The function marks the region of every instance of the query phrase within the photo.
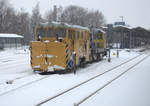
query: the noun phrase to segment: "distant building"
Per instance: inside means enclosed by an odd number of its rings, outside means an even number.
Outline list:
[[[24,37],[20,35],[14,34],[10,34],[0,33],[0,49],[7,48],[20,47],[22,45],[23,41],[23,39]]]
[[[126,25],[125,22],[115,22],[114,25],[116,26],[120,25],[125,26]]]
[[[116,44],[117,44],[116,47],[121,48],[131,48],[131,28],[126,26],[120,25],[116,26],[115,25],[113,29],[113,33],[112,42]]]
[[[107,31],[107,47],[114,48],[133,48],[143,46],[149,44],[150,40],[150,32],[147,30],[141,27],[133,28],[128,25],[125,24],[125,22],[116,22],[113,24],[108,24],[107,27],[108,27],[106,33]]]

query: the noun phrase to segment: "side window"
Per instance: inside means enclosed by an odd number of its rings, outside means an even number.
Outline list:
[[[68,30],[64,29],[62,32],[62,34],[66,37],[67,32],[66,31]]]
[[[101,36],[100,32],[98,31],[96,35],[97,35],[97,39],[100,40],[100,36]]]
[[[100,32],[100,39],[103,40],[103,34],[104,33]]]
[[[84,30],[84,39],[87,40],[87,34]]]
[[[88,32],[86,32],[87,40],[90,40],[90,33]]]
[[[81,32],[77,31],[77,38],[79,41],[79,37],[80,33]]]
[[[75,31],[73,31],[72,38],[74,41],[75,39]]]
[[[84,32],[81,32],[81,39],[84,39]]]

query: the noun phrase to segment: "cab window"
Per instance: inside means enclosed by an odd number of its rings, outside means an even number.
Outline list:
[[[84,39],[84,32],[81,32],[81,39]]]
[[[103,34],[104,33],[100,32],[100,39],[103,40]]]
[[[78,30],[77,33],[77,39],[79,39],[80,32]]]
[[[97,39],[100,40],[100,35],[101,37],[100,32],[97,32],[96,35],[97,35]]]
[[[53,29],[48,29],[48,37],[50,37],[55,36],[54,31]]]
[[[55,29],[55,35],[57,35],[59,37],[66,37],[66,29]]]
[[[72,39],[75,40],[75,31],[73,31],[72,37],[73,35]]]
[[[46,29],[40,28],[42,29],[38,29],[37,31],[37,35],[38,39],[40,37],[45,37],[46,35]]]

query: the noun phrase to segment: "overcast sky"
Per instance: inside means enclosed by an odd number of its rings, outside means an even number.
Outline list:
[[[32,11],[32,9],[38,1],[40,2],[40,6],[41,12],[43,15],[48,9],[53,7],[53,5],[60,5],[64,7],[70,5],[78,5],[86,8],[89,10],[93,9],[97,9],[101,11],[104,15],[107,21],[107,23],[112,23],[119,20],[120,22],[121,20],[120,16],[124,16],[124,20],[125,22],[133,27],[140,26],[150,29],[150,12],[149,14],[150,8],[150,0],[15,0],[11,0],[11,4],[17,9],[24,8],[27,12],[31,13]]]

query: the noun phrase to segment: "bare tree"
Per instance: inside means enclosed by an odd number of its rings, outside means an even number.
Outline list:
[[[29,14],[22,9],[21,10],[20,12],[15,11],[13,7],[11,6],[7,0],[0,0],[0,33],[13,33],[23,35],[24,37],[25,44],[28,44],[31,39],[30,27],[29,24],[30,26],[29,22],[30,22]]]
[[[106,22],[103,14],[97,10],[96,11],[92,11],[88,12],[87,16],[86,14],[86,20],[85,18],[86,23],[85,21],[87,27],[89,24],[91,27],[100,28],[100,26],[106,25],[105,24]]]
[[[63,11],[63,7],[62,6],[58,7],[55,5],[52,11],[52,9],[51,9],[47,12],[46,13],[45,18],[46,16],[46,20],[50,21],[48,22],[55,21],[60,22],[61,20],[62,13]]]
[[[61,21],[66,22],[70,24],[75,24],[88,27],[89,25],[95,27],[99,27],[105,24],[105,19],[103,14],[99,11],[98,10],[94,11],[89,11],[86,9],[82,7],[76,6],[71,5],[71,6],[66,7],[62,13],[61,17]]]
[[[83,7],[75,6],[71,5],[71,6],[66,7],[62,14],[61,20],[64,22],[66,22],[70,24],[75,24],[84,26],[85,22],[84,24],[84,19],[87,13],[86,9],[82,8]]]
[[[45,16],[46,20],[50,22],[53,21],[53,12],[54,11],[50,10],[44,14],[46,15]]]
[[[4,21],[5,23],[5,18],[7,14],[8,2],[7,0],[0,0],[0,32],[2,32],[6,29],[4,29],[5,26]]]
[[[19,30],[19,34],[23,35],[24,37],[24,42],[25,44],[29,44],[29,43],[32,39],[31,34],[30,23],[30,19],[29,14],[22,9],[21,8],[21,12],[17,14],[19,15],[17,15],[18,17],[18,27],[20,28],[17,28],[21,30]]]
[[[94,11],[89,11],[86,9],[82,7],[78,6],[71,5],[67,7],[63,10],[64,9],[60,6],[58,9],[55,5],[53,10],[49,10],[46,14],[46,16],[45,14],[46,18],[49,22],[53,21],[64,22],[69,24],[73,24],[89,27],[89,26],[100,28],[100,26],[104,25],[105,23],[105,18],[103,14],[99,11],[98,10]]]
[[[23,9],[20,10],[22,11],[17,11],[10,5],[8,0],[0,0],[0,33],[14,33],[19,34],[24,36],[24,42],[25,44],[29,44],[30,41],[34,39],[34,31],[36,26],[40,24],[39,23],[43,21],[40,11],[39,3],[36,4],[32,11],[32,15],[30,17],[29,14]],[[86,9],[82,7],[70,5],[64,9],[61,6],[59,7],[54,6],[54,8],[53,10],[49,10],[46,14],[46,18],[48,21],[52,21],[65,22],[70,24],[74,24],[88,27],[89,25],[95,27],[99,27],[104,24],[105,24],[105,19],[103,15],[100,11],[89,11]]]
[[[31,22],[32,35],[32,39],[34,39],[34,33],[35,35],[34,31],[36,26],[40,24],[39,23],[43,20],[42,19],[40,12],[39,3],[37,3],[35,7],[34,7],[32,11]]]

